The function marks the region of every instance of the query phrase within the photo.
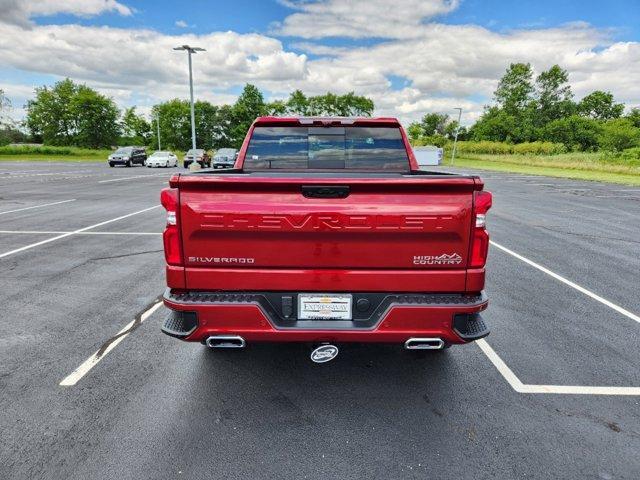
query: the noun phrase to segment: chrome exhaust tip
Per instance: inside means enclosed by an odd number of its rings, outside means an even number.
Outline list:
[[[244,348],[246,344],[244,338],[240,336],[230,335],[220,335],[216,336],[211,336],[206,339],[206,345],[211,348]]]
[[[443,349],[446,343],[440,338],[410,338],[404,343],[404,348],[410,350],[415,349],[436,350]]]

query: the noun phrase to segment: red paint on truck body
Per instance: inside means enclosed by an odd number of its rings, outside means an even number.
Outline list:
[[[397,120],[388,118],[359,119],[346,124],[340,119],[316,119],[314,125],[336,125],[399,128],[407,154],[407,174],[389,175],[332,171],[330,175],[297,171],[279,175],[274,170],[266,173],[243,171],[248,145],[256,126],[301,126],[301,120],[294,118],[263,117],[256,120],[248,132],[233,171],[220,174],[206,172],[173,176],[161,197],[169,219],[164,236],[169,291],[192,292],[257,292],[344,293],[361,292],[478,295],[483,290],[488,239],[483,219],[491,205],[491,194],[483,190],[483,181],[474,176],[420,173],[407,137]],[[438,337],[449,343],[466,343],[453,329],[453,315],[478,313],[486,308],[486,301],[466,307],[439,305],[397,305],[389,309],[376,325],[371,329],[343,328],[334,330],[306,328],[278,328],[256,304],[183,304],[165,297],[165,306],[177,311],[197,312],[198,327],[182,340],[203,341],[210,335],[227,334],[240,335],[247,341],[286,341],[403,342],[412,337]],[[304,188],[334,187],[349,189],[346,198],[310,198],[302,194]]]

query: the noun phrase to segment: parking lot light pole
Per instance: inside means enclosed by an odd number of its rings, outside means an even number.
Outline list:
[[[192,142],[192,149],[196,150],[195,116],[194,109],[193,83],[192,66],[192,61],[191,54],[200,51],[205,51],[205,49],[198,47],[192,47],[188,45],[184,45],[179,47],[174,47],[174,50],[186,50],[188,53],[189,77],[190,93],[190,106],[191,120]]]
[[[455,156],[456,150],[457,141],[460,128],[460,127],[462,108],[458,107],[454,108],[454,110],[459,110],[459,112],[457,124],[454,138],[454,142],[451,159],[451,165],[453,165]]]
[[[159,115],[159,111],[156,116],[157,131],[158,143],[158,149],[160,152],[161,148],[160,131],[159,121],[160,119]]]

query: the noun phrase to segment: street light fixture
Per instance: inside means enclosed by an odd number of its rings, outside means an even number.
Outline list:
[[[454,110],[458,110],[459,112],[457,124],[455,133],[454,142],[451,159],[451,165],[453,165],[455,156],[456,150],[457,141],[460,127],[462,108],[458,107],[455,107]]]
[[[174,47],[173,50],[184,50],[188,52],[189,77],[190,91],[190,106],[191,120],[192,142],[192,149],[196,150],[195,116],[194,109],[193,83],[192,70],[192,60],[191,55],[197,52],[201,51],[205,51],[205,49],[198,47],[192,47],[188,45],[182,45],[184,46]]]

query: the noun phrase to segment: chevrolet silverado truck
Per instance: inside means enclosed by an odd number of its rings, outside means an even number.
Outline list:
[[[338,353],[335,344],[350,342],[374,342],[395,343],[411,350],[441,350],[455,344],[466,344],[490,333],[481,313],[489,302],[484,292],[485,270],[489,241],[484,221],[493,199],[478,176],[420,170],[403,129],[395,118],[296,118],[260,117],[250,127],[233,169],[220,170],[208,169],[173,176],[160,196],[168,219],[163,233],[167,284],[163,303],[171,310],[161,330],[168,335],[214,348],[241,348],[252,342],[305,342],[322,346],[311,359],[322,362]]]

